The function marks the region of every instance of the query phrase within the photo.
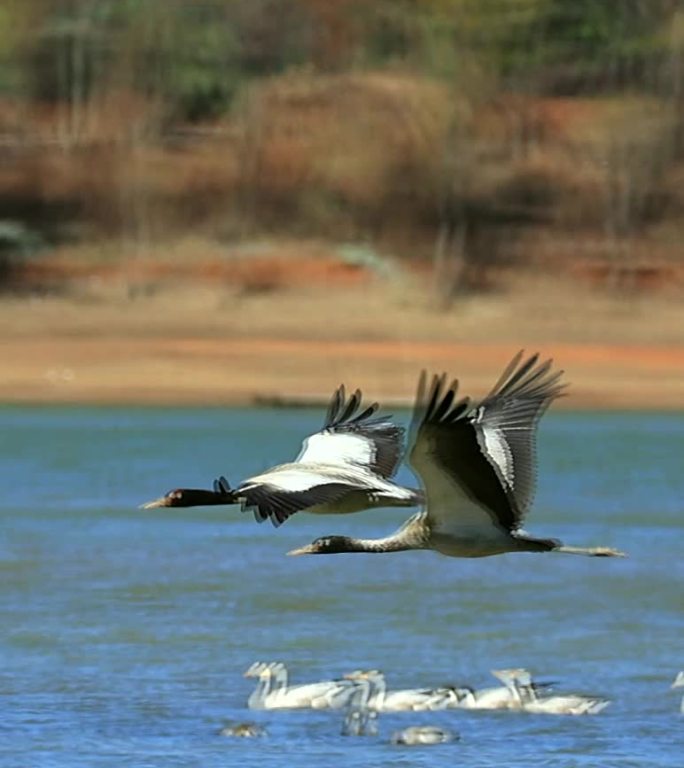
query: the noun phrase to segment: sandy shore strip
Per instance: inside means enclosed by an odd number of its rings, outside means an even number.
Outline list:
[[[326,402],[340,382],[390,406],[411,404],[421,368],[460,378],[463,393],[477,398],[489,391],[513,355],[522,348],[553,359],[565,371],[570,390],[553,408],[684,409],[684,300],[648,294],[626,297],[589,289],[571,281],[532,275],[510,279],[505,291],[461,298],[447,310],[438,308],[428,285],[411,272],[393,279],[368,277],[362,285],[348,286],[332,280],[254,293],[214,280],[159,285],[152,293],[131,298],[126,283],[65,281],[56,295],[4,296],[0,302],[0,402],[173,405],[274,404],[291,405]]]
[[[0,372],[0,403],[142,404],[147,405],[311,404],[327,401],[333,388],[342,382],[353,388],[361,387],[368,396],[390,406],[411,404],[420,368],[448,373],[461,379],[463,393],[479,397],[489,389],[518,347],[510,343],[467,343],[363,340],[351,341],[256,338],[134,338],[113,335],[94,338],[5,338],[0,341],[4,363]],[[561,408],[654,409],[684,409],[684,348],[678,346],[556,343],[540,345],[543,356],[553,356],[571,384],[568,396],[557,403]]]

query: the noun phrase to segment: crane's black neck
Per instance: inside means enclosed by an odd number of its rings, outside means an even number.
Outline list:
[[[218,505],[230,505],[236,503],[235,499],[232,493],[227,493],[201,489],[178,489],[167,495],[172,498],[170,506],[183,507],[207,506]]]
[[[322,545],[321,552],[326,554],[343,553],[385,553],[410,550],[416,548],[413,542],[405,537],[397,535],[376,539],[362,539],[344,536],[329,536],[320,541]]]

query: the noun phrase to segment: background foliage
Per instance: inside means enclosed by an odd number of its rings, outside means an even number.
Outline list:
[[[223,243],[263,235],[293,234],[367,243],[415,258],[431,258],[446,293],[485,285],[490,265],[537,259],[553,265],[572,256],[637,267],[679,259],[682,169],[684,6],[676,0],[344,0],[6,0],[0,8],[0,151],[4,156],[0,179],[3,220],[47,243],[115,239],[124,242],[160,242],[185,230]]]

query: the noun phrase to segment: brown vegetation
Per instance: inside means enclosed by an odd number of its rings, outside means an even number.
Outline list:
[[[19,362],[1,385],[7,397],[57,398],[77,396],[106,399],[105,391],[152,398],[158,344],[173,358],[160,361],[173,380],[209,382],[213,371],[229,399],[277,388],[261,368],[273,352],[286,370],[282,390],[291,394],[309,382],[327,392],[329,374],[364,377],[372,355],[352,352],[356,343],[375,341],[373,370],[384,392],[416,365],[417,350],[472,341],[467,357],[478,360],[480,344],[566,345],[571,360],[575,345],[618,345],[648,361],[642,372],[636,359],[618,402],[682,402],[673,380],[678,363],[655,385],[647,365],[663,371],[644,351],[649,343],[675,350],[682,345],[684,169],[684,13],[668,0],[611,5],[598,0],[515,2],[452,0],[418,3],[300,0],[189,0],[119,3],[12,0],[3,11],[0,119],[0,262],[6,342]],[[245,370],[222,374],[201,339],[223,339]],[[177,366],[176,338],[205,372],[191,378]],[[71,344],[100,337],[115,364],[99,375],[100,347],[84,344],[82,355]],[[161,399],[201,397],[202,385],[169,385]],[[124,363],[127,338],[135,336],[135,362]],[[330,360],[345,360],[345,369],[319,362],[329,343]],[[597,384],[604,402],[610,400],[609,376]],[[291,359],[272,339],[292,344]],[[139,393],[125,376],[144,382]]]
[[[266,233],[366,242],[414,261],[447,258],[443,282],[486,287],[491,265],[540,262],[534,246],[543,243],[545,269],[577,273],[565,249],[547,247],[555,240],[560,246],[571,236],[579,261],[600,260],[594,275],[607,274],[607,285],[622,283],[611,275],[644,260],[634,253],[650,252],[650,269],[668,271],[671,260],[679,260],[683,199],[679,180],[684,172],[678,156],[676,114],[653,99],[494,97],[468,103],[439,81],[411,74],[371,73],[330,75],[296,73],[255,83],[230,117],[206,125],[174,129],[160,140],[144,107],[119,95],[120,111],[112,113],[111,101],[90,108],[92,130],[69,147],[47,138],[56,135],[57,113],[26,114],[21,130],[4,150],[6,161],[0,171],[0,196],[14,215],[39,215],[57,236],[123,244],[122,256],[132,247],[152,251],[189,231],[209,242],[236,242]]]

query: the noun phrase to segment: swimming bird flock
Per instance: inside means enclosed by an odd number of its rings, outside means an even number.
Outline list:
[[[257,686],[247,700],[249,709],[260,710],[317,709],[340,710],[344,712],[340,733],[344,736],[377,736],[379,713],[409,713],[451,710],[501,710],[538,715],[565,715],[570,716],[597,715],[612,703],[607,698],[573,693],[561,694],[549,692],[557,683],[534,681],[528,669],[520,668],[491,670],[491,674],[503,685],[477,689],[467,685],[426,688],[388,690],[384,674],[378,670],[355,670],[334,679],[294,685],[289,685],[287,667],[281,662],[258,662],[253,663],[244,673],[245,677],[258,679]],[[398,745],[419,746],[442,744],[460,740],[460,735],[456,731],[436,725],[408,726],[391,734],[390,743]],[[219,735],[239,738],[263,736],[267,733],[262,725],[244,722],[222,728]],[[675,677],[672,688],[684,688],[684,670]]]
[[[245,677],[258,678],[257,686],[248,699],[248,707],[252,709],[324,709],[365,708],[375,713],[435,711],[447,709],[506,710],[530,712],[538,714],[579,715],[597,714],[611,703],[605,698],[575,694],[549,695],[543,693],[551,684],[534,682],[530,673],[525,669],[492,670],[492,674],[504,685],[477,690],[469,686],[445,686],[428,688],[388,690],[384,673],[378,670],[357,670],[347,673],[336,679],[289,686],[287,667],[281,662],[254,662],[245,673]]]

